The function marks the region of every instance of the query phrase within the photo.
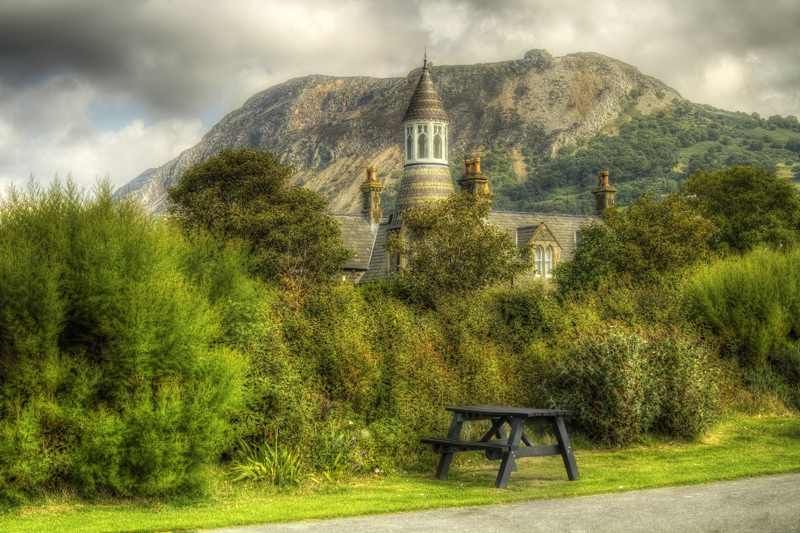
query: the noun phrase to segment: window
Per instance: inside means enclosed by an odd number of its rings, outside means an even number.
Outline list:
[[[406,150],[406,159],[408,160],[413,159],[413,126],[410,126],[405,129],[407,129]]]
[[[444,159],[443,141],[442,137],[443,131],[443,125],[434,125],[433,128],[434,135],[433,144],[433,157],[436,159]]]
[[[545,249],[544,268],[544,276],[549,277],[552,269],[553,263],[553,249],[549,246]]]
[[[417,125],[418,132],[417,143],[417,158],[422,159],[429,158],[429,149],[428,134],[428,125]]]
[[[542,260],[543,252],[541,247],[537,246],[535,250],[535,274],[537,277],[542,275]]]

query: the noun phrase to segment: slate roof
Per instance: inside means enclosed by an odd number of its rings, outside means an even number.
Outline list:
[[[356,252],[356,257],[350,259],[345,263],[344,268],[348,269],[367,270],[369,265],[379,226],[371,224],[364,216],[360,215],[333,214],[332,217],[340,224],[341,232],[341,236],[345,249]]]
[[[386,218],[380,225],[372,225],[361,215],[339,215],[331,215],[339,222],[345,247],[357,253],[357,257],[350,259],[345,265],[345,270],[364,272],[352,280],[362,283],[387,278],[389,258],[385,248],[387,233],[390,228]],[[572,260],[576,246],[576,233],[583,226],[596,222],[603,223],[600,216],[565,215],[542,213],[531,213],[490,211],[488,218],[491,223],[508,232],[519,246],[524,246],[543,223],[561,246],[561,261]]]
[[[367,271],[361,279],[362,282],[376,281],[388,277],[389,256],[385,248],[386,241],[389,228],[389,224],[381,224],[378,229],[371,259]]]
[[[423,67],[422,73],[411,99],[409,106],[403,119],[403,122],[410,120],[423,119],[432,119],[450,123],[437,91],[432,81],[426,61]]]
[[[524,245],[536,229],[531,230],[528,228],[544,223],[553,236],[562,247],[561,261],[571,260],[574,254],[576,246],[576,232],[580,230],[582,226],[589,225],[593,222],[603,223],[601,216],[567,215],[543,213],[535,213],[490,211],[488,217],[489,221],[510,234],[514,238],[518,245]],[[526,234],[527,238],[523,240]]]

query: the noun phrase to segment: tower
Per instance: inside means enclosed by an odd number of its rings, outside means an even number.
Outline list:
[[[397,198],[390,229],[399,229],[402,223],[402,212],[412,206],[437,201],[454,193],[448,165],[448,130],[449,120],[431,78],[427,62],[425,58],[421,75],[403,119],[404,171],[398,190]]]
[[[595,206],[594,215],[601,215],[606,208],[615,206],[615,194],[618,190],[609,184],[609,171],[604,171],[599,174],[599,182],[597,187],[591,191],[595,198]]]

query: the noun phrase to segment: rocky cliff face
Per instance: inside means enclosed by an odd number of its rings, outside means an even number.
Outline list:
[[[206,134],[200,143],[158,169],[150,169],[116,192],[117,197],[129,192],[138,196],[152,213],[165,209],[166,188],[180,178],[183,171],[217,153],[220,149],[245,147],[275,152],[298,169],[293,180],[328,197],[331,212],[356,213],[360,210],[360,187],[366,166],[377,166],[379,179],[389,186],[393,185],[392,171],[402,170],[402,118],[422,69],[415,69],[405,78],[338,77],[315,75],[293,79],[252,96],[241,108],[229,114]],[[503,143],[518,159],[523,146],[541,155],[550,154],[581,136],[588,139],[619,117],[629,100],[625,96],[637,89],[636,106],[645,114],[665,106],[681,95],[658,80],[640,73],[635,67],[596,53],[581,53],[555,58],[543,50],[530,50],[523,59],[487,64],[432,67],[431,74],[450,118],[450,159],[465,153],[478,153],[482,147]],[[523,179],[521,161],[514,167]]]

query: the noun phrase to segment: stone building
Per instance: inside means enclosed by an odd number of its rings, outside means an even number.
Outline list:
[[[402,214],[406,209],[418,205],[437,201],[456,192],[453,187],[448,164],[448,150],[449,120],[432,80],[425,60],[420,79],[413,94],[402,123],[402,130],[405,159],[403,174],[398,189],[396,204],[393,213],[383,214],[381,207],[381,194],[383,186],[376,178],[376,167],[366,168],[366,179],[360,187],[363,197],[361,215],[331,215],[339,222],[345,247],[357,254],[344,265],[344,277],[354,283],[368,282],[387,277],[405,264],[403,258],[390,258],[385,246],[389,232],[404,233]],[[548,214],[543,213],[490,211],[487,220],[509,234],[519,247],[531,244],[535,254],[535,269],[519,281],[531,281],[548,278],[552,270],[560,261],[571,260],[579,241],[581,226],[603,221],[599,215],[606,207],[613,206],[616,189],[609,184],[607,172],[601,172],[598,187],[592,191],[595,196],[595,214],[591,216]],[[489,179],[480,171],[480,157],[465,160],[465,170],[458,183],[461,190],[474,194],[489,192]]]

